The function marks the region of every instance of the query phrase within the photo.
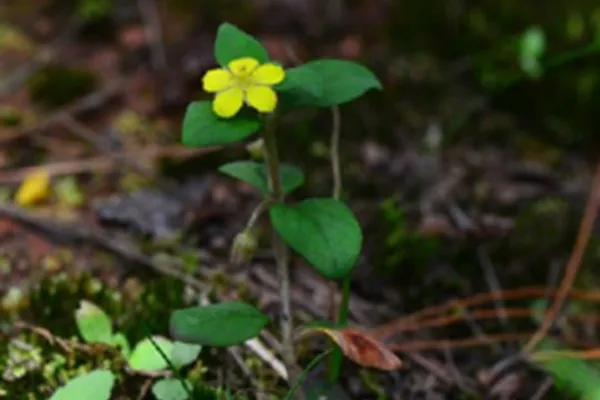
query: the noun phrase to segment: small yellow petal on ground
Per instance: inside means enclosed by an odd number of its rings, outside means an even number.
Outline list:
[[[205,73],[202,80],[203,84],[203,88],[205,92],[212,93],[222,91],[227,89],[233,85],[234,79],[232,75],[228,70],[222,69],[211,69]]]
[[[243,57],[245,58],[240,58],[232,61],[228,64],[228,68],[235,77],[241,78],[245,78],[251,75],[252,73],[259,64],[257,60],[253,58],[247,57]]]
[[[213,102],[213,110],[219,117],[224,118],[229,118],[233,116],[242,108],[244,97],[244,92],[241,88],[237,87],[232,88],[224,91],[217,94]]]
[[[251,75],[251,78],[254,83],[266,85],[274,85],[280,83],[284,80],[285,76],[285,71],[280,65],[269,63],[258,66]]]
[[[275,110],[277,103],[277,96],[274,90],[267,86],[261,86],[257,85],[248,87],[246,94],[246,100],[249,105],[254,108],[260,112],[271,112]]]
[[[22,206],[31,206],[44,200],[50,195],[50,177],[46,170],[40,169],[28,175],[19,187],[15,196],[15,202]]]

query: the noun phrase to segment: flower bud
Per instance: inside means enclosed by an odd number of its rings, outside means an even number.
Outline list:
[[[252,229],[246,229],[236,235],[233,241],[230,253],[230,262],[234,265],[238,265],[250,261],[258,248],[258,240],[255,231]]]
[[[261,138],[249,143],[246,147],[246,149],[254,160],[262,160],[264,157],[264,140]]]

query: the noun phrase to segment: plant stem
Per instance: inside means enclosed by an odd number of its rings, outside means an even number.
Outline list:
[[[292,399],[293,394],[300,385],[310,371],[324,358],[332,351],[330,349],[316,356],[308,365],[302,372],[299,376],[298,380],[294,383],[285,397],[284,400],[288,400]]]
[[[296,382],[298,378],[296,359],[293,340],[293,328],[291,304],[291,298],[289,264],[289,253],[287,247],[280,237],[277,232],[273,229],[273,248],[277,269],[280,288],[279,288],[281,307],[280,327],[281,331],[282,347],[282,357],[287,370],[290,382]],[[280,175],[280,166],[276,138],[276,116],[272,114],[266,118],[266,125],[263,134],[266,153],[266,160],[269,177],[269,182],[271,195],[274,202],[283,202],[283,193]]]
[[[339,146],[341,131],[341,119],[340,112],[338,107],[332,107],[332,129],[330,149],[330,157],[332,166],[333,184],[333,190],[332,197],[337,200],[340,200],[342,189],[342,181],[339,151]],[[338,327],[346,325],[349,303],[351,279],[350,274],[343,278],[342,287],[342,296],[338,311],[337,323]],[[339,378],[343,356],[341,349],[336,347],[330,359],[329,376],[331,382],[336,383]],[[332,303],[332,308],[335,308],[335,285],[332,285],[332,292],[330,298]]]
[[[337,323],[338,327],[346,326],[349,306],[350,288],[351,281],[350,276],[344,278],[342,285],[342,299],[339,306]],[[329,377],[331,383],[336,383],[339,378],[343,356],[341,349],[336,346],[330,360]]]
[[[160,346],[156,342],[153,338],[149,327],[147,323],[142,320],[142,324],[143,324],[146,331],[146,336],[149,341],[154,348],[159,354],[166,363],[175,376],[179,381],[187,395],[189,399],[194,399],[194,389],[189,387],[185,378],[181,373],[178,368],[175,367],[171,360],[164,352]]]

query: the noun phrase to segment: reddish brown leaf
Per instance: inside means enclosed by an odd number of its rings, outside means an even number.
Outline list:
[[[397,369],[402,365],[402,361],[388,348],[382,343],[378,341],[366,334],[355,329],[347,328],[337,330],[325,328],[310,328],[304,332],[303,336],[316,334],[320,333],[328,336],[338,344],[345,356],[360,365],[366,367],[389,371]]]

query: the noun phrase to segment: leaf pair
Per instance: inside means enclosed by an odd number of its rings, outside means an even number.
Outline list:
[[[276,204],[271,206],[269,212],[272,225],[288,245],[308,260],[321,274],[330,279],[341,279],[348,275],[353,268],[360,253],[362,242],[362,231],[352,212],[343,202],[328,198],[307,199],[294,205]],[[246,182],[256,188],[265,196],[269,194],[268,175],[264,164],[251,161],[239,161],[223,165],[218,169],[223,173]],[[304,176],[301,170],[292,165],[282,163],[280,178],[285,195],[303,184]]]
[[[370,89],[381,89],[381,84],[375,75],[362,65],[346,60],[321,59],[287,70],[285,80],[274,88],[281,95],[283,106],[288,109],[299,107],[328,107],[348,102],[360,96]],[[182,142],[187,147],[196,147],[231,144],[245,139],[260,129],[262,125],[260,118],[255,114],[248,112],[242,113],[235,117],[224,120],[215,115],[210,101],[194,101],[188,107],[184,116]],[[218,29],[215,42],[215,57],[220,66],[226,67],[230,61],[244,57],[251,57],[262,63],[270,61],[267,51],[258,40],[229,23],[223,23]]]
[[[122,355],[127,359],[129,367],[136,372],[147,373],[168,369],[169,363],[178,369],[193,362],[198,356],[201,350],[201,346],[188,344],[180,342],[173,342],[166,338],[159,336],[144,339],[137,343],[132,352],[126,337],[120,333],[113,334],[111,319],[100,307],[83,299],[75,313],[76,323],[80,334],[87,343],[101,343],[111,346],[120,346]]]
[[[81,375],[71,380],[65,385],[54,392],[50,400],[80,400],[84,395],[86,400],[110,400],[115,381],[114,375],[111,371],[105,370],[95,370],[85,374]],[[162,400],[189,400],[188,392],[192,390],[192,385],[187,381],[182,381],[172,378],[166,378],[155,382],[152,388],[152,392],[157,399]]]

